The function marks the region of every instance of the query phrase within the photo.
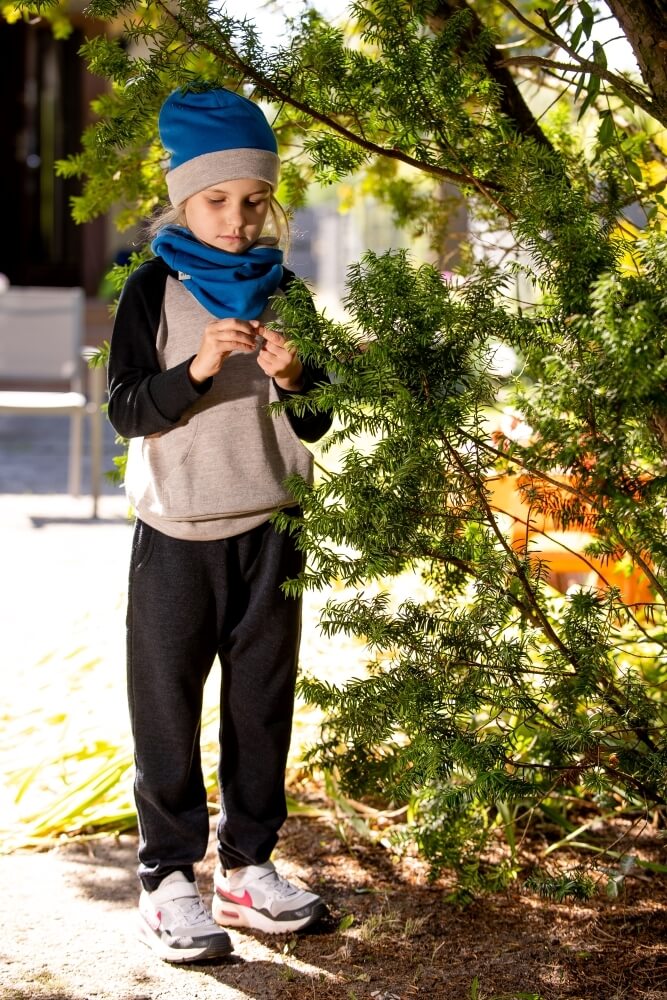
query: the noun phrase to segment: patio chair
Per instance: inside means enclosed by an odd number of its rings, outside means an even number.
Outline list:
[[[491,509],[509,520],[509,538],[513,547],[521,551],[528,550],[532,558],[544,564],[548,580],[555,589],[566,592],[572,582],[600,588],[611,586],[617,587],[625,604],[629,606],[652,604],[654,596],[644,573],[637,566],[627,571],[612,559],[593,555],[585,555],[585,549],[596,539],[595,527],[563,525],[556,509],[551,513],[533,509],[522,494],[521,487],[530,484],[530,475],[520,474],[494,477],[487,481]],[[571,482],[570,477],[553,473],[551,479],[566,485]],[[559,492],[563,499],[567,499],[567,492],[558,490],[557,486],[551,491],[555,501]]]
[[[31,287],[8,287],[0,292],[0,414],[68,415],[70,419],[68,490],[74,497],[80,494],[83,439],[83,420],[85,413],[91,417],[91,491],[95,518],[100,490],[102,423],[101,405],[103,377],[101,369],[91,369],[88,380],[89,390],[85,389],[84,369],[86,356],[90,356],[91,348],[84,348],[84,293],[82,288]]]

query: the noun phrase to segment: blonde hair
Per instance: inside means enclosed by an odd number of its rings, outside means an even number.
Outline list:
[[[170,225],[177,225],[187,228],[185,213],[186,200],[180,206],[164,205],[148,222],[146,228],[146,234],[149,239],[153,239],[163,227]],[[268,234],[275,236],[286,256],[289,249],[290,239],[290,232],[289,219],[285,209],[271,192],[268,216],[271,222],[272,233]]]

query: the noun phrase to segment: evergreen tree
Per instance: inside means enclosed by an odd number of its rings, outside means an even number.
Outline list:
[[[253,84],[255,97],[271,102],[287,159],[282,194],[294,206],[304,201],[312,179],[326,184],[353,174],[390,206],[398,222],[440,246],[449,208],[442,184],[458,186],[477,232],[504,233],[516,252],[500,264],[478,258],[473,244],[456,279],[444,280],[438,267],[417,265],[406,252],[370,253],[350,266],[345,324],[311,312],[303,289],[295,285],[281,309],[300,350],[333,373],[332,385],[288,405],[333,409],[332,462],[313,487],[295,481],[303,518],[277,520],[311,552],[309,568],[293,588],[342,581],[354,596],[326,604],[324,631],[359,636],[372,650],[366,676],[341,685],[305,678],[300,691],[327,714],[322,742],[309,753],[312,763],[335,773],[345,792],[410,806],[411,822],[395,834],[415,840],[437,872],[454,866],[464,893],[504,884],[522,865],[515,832],[545,817],[570,832],[578,808],[661,816],[666,803],[667,743],[665,732],[667,545],[665,538],[667,423],[665,324],[667,317],[667,241],[663,234],[665,173],[660,126],[667,123],[667,85],[656,40],[666,36],[663,4],[609,2],[638,58],[640,77],[613,72],[596,34],[604,9],[584,1],[546,0],[542,6],[504,0],[363,0],[352,5],[348,28],[336,28],[310,10],[293,24],[289,43],[266,50],[251,23],[203,1],[93,0],[88,13],[124,27],[121,36],[92,38],[84,48],[90,67],[114,85],[95,105],[100,120],[85,135],[82,153],[59,168],[86,183],[73,208],[80,221],[122,203],[124,224],[150,213],[163,194],[155,111],[170,88],[199,79],[234,86]],[[637,605],[619,586],[586,585],[562,596],[550,586],[548,549],[568,544],[563,528],[588,536],[584,551],[571,553],[584,573],[605,563],[612,584],[620,567],[646,581],[651,596]],[[563,874],[545,864],[531,883],[556,896],[587,894],[594,884],[585,868]],[[557,88],[551,112],[538,120],[518,88],[525,75],[544,88]],[[525,437],[490,433],[491,415],[508,405],[523,415]],[[406,570],[422,575],[425,595],[396,603],[391,580]],[[521,361],[514,379],[493,374],[498,344],[510,346]],[[648,221],[641,239],[624,215],[629,205],[641,206]],[[490,849],[503,831],[510,849],[499,862]],[[516,303],[516,287],[533,289],[527,302]]]

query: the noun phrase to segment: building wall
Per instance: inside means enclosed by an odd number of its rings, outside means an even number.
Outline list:
[[[48,25],[19,23],[8,24],[0,20],[0,83],[4,108],[0,123],[3,156],[0,160],[1,227],[0,232],[0,272],[16,285],[82,285],[90,295],[95,293],[105,266],[104,240],[99,238],[104,229],[104,220],[77,227],[71,218],[70,199],[78,192],[78,183],[55,176],[55,162],[79,151],[81,133],[87,121],[90,101],[103,84],[89,75],[77,51],[85,38],[82,30],[76,27],[68,39],[55,40]]]
[[[360,196],[348,211],[340,212],[335,186],[312,206],[297,210],[292,225],[292,235],[288,265],[309,282],[316,296],[318,306],[334,316],[343,318],[347,276],[350,265],[359,261],[368,249],[380,254],[393,249],[406,248],[416,263],[430,262],[444,270],[453,270],[458,262],[458,248],[468,229],[464,203],[458,198],[450,219],[450,231],[444,239],[440,255],[430,249],[427,238],[412,239],[409,234],[396,228],[392,221],[390,210],[369,196]]]

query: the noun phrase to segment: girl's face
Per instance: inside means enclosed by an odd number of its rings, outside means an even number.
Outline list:
[[[265,182],[252,179],[237,179],[222,182],[193,195],[184,204],[186,225],[198,240],[213,247],[233,253],[242,253],[260,237],[270,207],[271,189]]]

